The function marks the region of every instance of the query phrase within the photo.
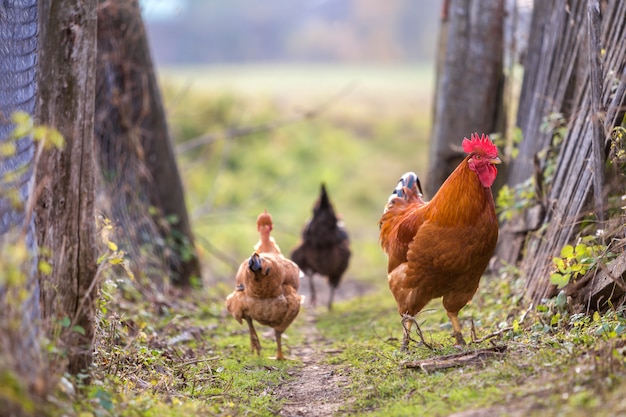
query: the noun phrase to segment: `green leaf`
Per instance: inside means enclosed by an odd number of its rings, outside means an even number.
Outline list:
[[[67,317],[65,317],[59,321],[59,323],[62,327],[66,327],[66,328],[70,326],[71,322],[69,318],[69,317],[65,316]]]
[[[39,269],[40,272],[45,275],[49,275],[52,273],[52,269],[51,265],[47,262],[43,260],[40,260],[38,265]]]
[[[567,285],[569,282],[571,275],[572,274],[565,274],[563,275],[559,273],[553,273],[550,278],[550,282],[555,285],[560,289]]]
[[[102,407],[109,412],[112,411],[114,406],[111,394],[110,394],[106,391],[105,391],[98,387],[94,393],[93,392],[92,397],[97,398],[99,402]]]
[[[165,217],[167,222],[170,224],[177,224],[179,221],[179,216],[175,214],[170,214]]]
[[[42,141],[45,140],[47,132],[47,128],[43,126],[38,126],[33,129],[33,139]]]
[[[76,325],[71,328],[71,330],[76,332],[82,335],[85,335],[85,329],[81,326]]]
[[[565,293],[565,291],[560,291],[556,298],[556,302],[555,303],[557,307],[562,307],[566,306],[567,302],[567,297]]]
[[[14,124],[19,125],[29,124],[31,120],[31,117],[29,113],[22,111],[15,111],[11,116],[11,120]]]
[[[561,257],[566,258],[572,258],[574,255],[574,247],[571,245],[567,245],[561,249]]]
[[[99,265],[105,260],[108,255],[109,254],[104,254],[100,256],[97,260],[97,265]]]
[[[49,134],[47,139],[51,143],[58,149],[60,149],[64,147],[65,143],[64,137],[62,135],[58,130],[53,128],[49,128]]]
[[[49,149],[53,146],[59,149],[63,148],[65,144],[65,140],[61,134],[57,129],[51,127],[45,126],[36,126],[33,130],[33,138],[42,142],[45,149]]]
[[[554,257],[553,259],[553,263],[555,267],[561,271],[565,269],[565,263],[563,259],[562,258]]]
[[[9,157],[15,155],[17,151],[17,148],[15,143],[11,141],[10,141],[0,144],[0,156],[5,157]]]

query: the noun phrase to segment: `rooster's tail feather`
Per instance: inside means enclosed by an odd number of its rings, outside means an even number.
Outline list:
[[[385,207],[385,211],[388,209],[389,205],[394,199],[399,198],[406,200],[408,202],[416,198],[421,199],[422,193],[421,184],[417,175],[413,172],[408,172],[402,175],[395,188],[389,197]]]

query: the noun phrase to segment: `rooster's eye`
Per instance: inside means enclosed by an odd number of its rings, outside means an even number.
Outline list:
[[[475,158],[479,160],[481,159],[481,156],[480,155],[476,155]]]

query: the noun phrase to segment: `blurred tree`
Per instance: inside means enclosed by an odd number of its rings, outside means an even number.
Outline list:
[[[504,0],[444,0],[440,37],[446,42],[440,44],[436,87],[433,129],[431,137],[430,166],[427,181],[425,185],[426,193],[432,196],[458,164],[464,156],[460,147],[461,139],[469,136],[472,132],[487,133],[500,131],[502,127],[497,125],[500,117],[503,81],[503,42]]]
[[[148,276],[160,286],[168,282],[162,278],[169,276],[174,285],[185,287],[190,285],[192,277],[200,278],[200,268],[185,204],[184,192],[170,140],[167,123],[155,74],[138,2],[124,0],[100,1],[98,16],[98,52],[95,129],[98,159],[102,173],[101,184],[105,202],[100,208],[118,225],[116,229],[118,242],[130,253],[130,260],[136,275]]]

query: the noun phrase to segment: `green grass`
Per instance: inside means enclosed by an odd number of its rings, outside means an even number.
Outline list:
[[[434,351],[412,343],[409,353],[400,351],[402,330],[397,309],[386,283],[386,260],[378,244],[378,220],[384,203],[400,174],[412,169],[425,178],[427,157],[432,77],[429,68],[311,68],[257,67],[168,69],[161,72],[171,131],[178,146],[202,134],[222,133],[231,126],[251,126],[278,120],[289,120],[303,110],[316,108],[358,77],[357,89],[335,100],[316,117],[246,137],[223,138],[179,155],[179,162],[204,273],[204,288],[166,298],[136,291],[124,276],[111,275],[100,300],[94,367],[85,375],[65,378],[77,391],[58,389],[42,407],[49,415],[110,416],[136,416],[275,415],[283,404],[274,394],[280,384],[293,380],[304,365],[298,357],[284,363],[271,360],[276,344],[263,336],[261,357],[250,354],[247,325],[240,325],[225,312],[224,299],[232,289],[236,266],[249,255],[258,237],[254,219],[265,208],[274,216],[274,236],[287,254],[297,242],[300,229],[309,216],[321,182],[325,181],[335,207],[342,215],[351,236],[353,255],[347,278],[369,284],[373,288],[367,295],[335,304],[332,312],[318,308],[315,323],[305,320],[305,310],[287,330],[284,342],[287,355],[305,342],[308,326],[316,326],[324,345],[313,347],[329,351],[322,363],[349,379],[341,415],[395,416],[414,415],[443,416],[460,411],[488,407],[504,407],[501,415],[521,410],[528,416],[611,416],[626,412],[624,355],[626,319],[622,310],[592,317],[570,314],[555,299],[529,309],[523,298],[521,281],[512,273],[484,279],[474,300],[460,312],[467,341],[472,318],[479,339],[508,326],[514,327],[492,342],[508,346],[505,355],[474,365],[429,372],[403,368],[402,361],[431,359],[455,353],[449,322],[439,299],[432,301],[417,318]],[[491,346],[491,341],[465,347],[466,351]]]
[[[315,325],[321,338],[317,349],[329,352],[322,363],[349,380],[340,414],[380,416],[424,415],[443,416],[464,410],[488,407],[505,407],[507,411],[528,410],[523,414],[540,416],[582,415],[612,416],[624,411],[624,337],[619,328],[626,326],[626,317],[622,311],[590,318],[566,313],[552,302],[540,309],[527,309],[510,285],[493,278],[485,279],[477,296],[461,313],[466,339],[470,340],[469,321],[473,317],[479,339],[517,321],[518,327],[491,341],[507,347],[505,355],[478,364],[428,372],[402,367],[403,362],[438,358],[460,351],[453,346],[447,318],[439,300],[434,300],[418,317],[422,330],[434,349],[430,350],[420,344],[411,344],[409,352],[400,351],[401,325],[391,294],[384,286],[365,296],[336,304],[332,313],[321,307],[316,312],[316,324],[305,319],[307,306],[286,333],[285,348],[291,360],[280,363],[268,357],[274,355],[275,343],[267,337],[260,338],[263,348],[260,358],[250,353],[247,326],[241,325],[225,313],[223,301],[230,289],[223,285],[174,298],[161,305],[148,297],[139,297],[122,283],[125,278],[118,277],[117,284],[107,284],[100,309],[96,359],[89,384],[67,377],[79,389],[75,394],[56,393],[53,415],[78,415],[163,416],[238,415],[272,416],[280,410],[282,402],[275,394],[280,384],[291,381],[303,365],[299,358],[288,352],[301,345],[308,326]],[[477,345],[469,345],[462,350],[467,352],[492,346],[490,340]],[[268,329],[257,325],[259,335]]]
[[[439,301],[434,299],[418,317],[427,340],[435,346],[433,352],[421,345],[412,345],[409,354],[399,350],[402,333],[399,317],[391,296],[383,291],[339,305],[334,313],[321,316],[318,326],[323,335],[332,340],[341,352],[327,360],[350,376],[352,383],[350,397],[354,401],[345,407],[344,412],[377,416],[426,415],[441,416],[464,410],[495,406],[506,407],[511,402],[519,402],[518,408],[538,408],[526,415],[569,415],[567,410],[584,415],[584,410],[608,416],[616,411],[601,406],[624,379],[624,356],[619,347],[625,345],[623,336],[599,337],[598,330],[601,322],[612,321],[609,314],[595,322],[578,323],[578,329],[571,329],[568,320],[573,323],[579,320],[564,314],[553,327],[542,325],[558,314],[554,311],[539,313],[518,309],[518,298],[510,293],[510,288],[492,279],[483,281],[482,292],[461,313],[466,339],[469,335],[468,319],[473,316],[479,339],[525,316],[525,323],[516,330],[504,333],[502,339],[492,339],[497,345],[507,345],[507,352],[500,358],[486,360],[483,366],[473,365],[427,373],[402,367],[402,362],[435,358],[457,352],[453,345],[445,312]],[[468,351],[492,346],[490,341],[469,346],[463,349]],[[625,321],[621,312],[619,321]]]

